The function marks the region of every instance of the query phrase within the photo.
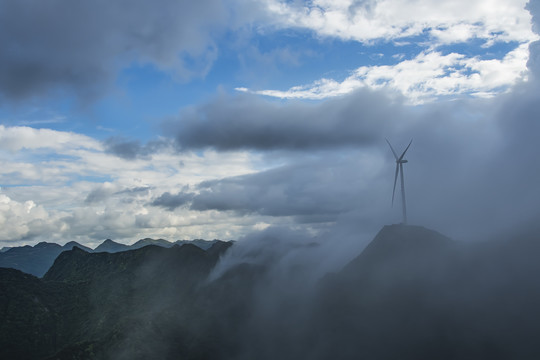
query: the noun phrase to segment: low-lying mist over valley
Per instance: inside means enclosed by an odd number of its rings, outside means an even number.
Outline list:
[[[0,355],[4,358],[33,359],[245,359],[349,358],[406,359],[430,358],[451,359],[476,358],[486,359],[535,358],[540,354],[535,338],[540,322],[537,305],[540,300],[540,287],[538,283],[540,247],[537,234],[518,234],[514,237],[474,243],[455,241],[436,231],[413,225],[385,225],[363,251],[351,254],[345,263],[337,262],[339,250],[328,248],[313,239],[295,237],[295,241],[284,241],[285,233],[267,230],[257,237],[235,242],[212,241],[204,249],[190,242],[166,247],[153,244],[112,253],[86,251],[76,246],[61,253],[41,279],[10,268],[0,268],[0,304],[2,308]]]

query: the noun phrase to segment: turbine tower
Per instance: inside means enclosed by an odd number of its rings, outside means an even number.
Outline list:
[[[408,162],[404,157],[412,142],[412,138],[406,149],[403,152],[399,157],[388,140],[387,138],[386,141],[390,147],[393,154],[395,158],[396,162],[395,178],[394,182],[392,198],[392,206],[394,201],[396,185],[399,172],[401,185],[402,202],[403,220],[403,224],[407,224],[406,202],[405,195],[404,179],[403,168],[403,164]]]

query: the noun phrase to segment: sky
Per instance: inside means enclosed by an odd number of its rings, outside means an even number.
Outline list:
[[[72,240],[94,247],[107,238],[130,244],[142,238],[235,240],[270,233],[314,237],[331,243],[343,238],[363,244],[385,224],[401,222],[400,202],[391,203],[395,161],[385,139],[401,152],[413,138],[404,166],[409,222],[432,228],[456,239],[482,239],[534,225],[540,214],[540,164],[538,160],[540,49],[540,5],[538,0],[439,0],[245,0],[157,1],[128,0],[77,2],[66,0],[0,0],[0,246],[33,245],[41,241],[64,243]]]

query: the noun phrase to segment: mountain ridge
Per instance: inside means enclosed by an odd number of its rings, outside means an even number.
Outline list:
[[[4,252],[0,253],[0,267],[13,268],[40,277],[44,275],[59,254],[64,251],[77,247],[91,251],[91,249],[71,240],[63,246],[55,243],[41,242],[32,247],[32,246],[27,245],[20,247],[13,247]]]
[[[230,243],[216,244],[213,251],[206,251],[190,244],[168,248],[152,245],[119,253],[87,252],[77,247],[61,253],[42,279],[14,269],[0,268],[0,308],[9,310],[0,314],[0,358],[12,359],[65,358],[93,359],[98,354],[104,358],[119,358],[108,353],[117,351],[121,339],[137,329],[145,329],[141,321],[153,321],[154,316],[171,326],[169,316],[182,323],[189,314],[188,310],[196,308],[194,292],[218,260],[220,255],[230,247]],[[42,329],[43,333],[35,331]]]
[[[128,245],[116,242],[110,239],[106,239],[94,249],[89,248],[74,241],[70,241],[63,245],[46,242],[41,242],[33,246],[27,245],[16,247],[11,247],[0,253],[0,267],[13,268],[40,277],[42,277],[52,265],[57,256],[62,252],[77,247],[88,252],[107,252],[111,253],[131,250],[140,248],[149,245],[155,245],[163,247],[171,247],[177,244],[193,244],[205,250],[210,248],[217,240],[213,240],[209,241],[200,239],[191,240],[179,240],[173,243],[163,239],[156,240],[149,238],[139,240],[132,245]]]

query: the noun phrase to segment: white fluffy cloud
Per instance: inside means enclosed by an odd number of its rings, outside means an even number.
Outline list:
[[[413,59],[402,61],[394,65],[368,66],[359,67],[341,82],[324,78],[307,85],[296,86],[284,91],[276,90],[269,90],[251,91],[257,94],[274,97],[290,99],[321,99],[346,94],[365,87],[373,89],[380,89],[384,88],[399,92],[415,104],[435,99],[444,96],[469,94],[478,97],[488,97],[505,90],[518,81],[525,80],[527,75],[526,66],[528,58],[528,44],[523,44],[507,54],[502,60],[493,59],[485,60],[475,57],[471,58],[459,53],[452,53],[445,55],[439,52],[422,52]],[[238,91],[251,92],[245,88],[237,88]]]
[[[231,238],[242,228],[248,226],[245,219],[232,219],[227,213],[209,212],[201,213],[182,209],[172,212],[150,205],[153,199],[165,192],[176,192],[204,181],[251,173],[257,164],[258,157],[245,152],[218,153],[214,151],[177,153],[171,148],[165,148],[146,158],[127,161],[117,156],[107,153],[102,143],[87,136],[75,133],[25,127],[0,126],[0,184],[4,186],[0,190],[0,242],[11,246],[22,242],[53,241],[64,242],[74,239],[93,246],[106,238],[127,241],[133,241],[143,237],[162,237],[171,239],[188,238]]]
[[[23,239],[31,238],[41,233],[50,233],[54,227],[54,219],[50,218],[49,213],[45,210],[43,206],[36,205],[32,200],[27,200],[23,202],[14,201],[9,197],[4,194],[0,193],[0,240],[7,241],[5,240],[16,241]]]
[[[237,91],[251,92],[268,96],[289,99],[321,99],[346,94],[364,86],[373,89],[387,88],[402,94],[415,104],[446,96],[466,94],[481,97],[488,97],[504,91],[517,82],[526,79],[528,52],[528,45],[538,37],[531,29],[531,15],[525,8],[526,0],[437,1],[433,0],[342,0],[338,1],[320,0],[305,2],[292,2],[276,0],[266,0],[266,11],[274,16],[270,22],[276,27],[309,29],[321,37],[336,38],[345,41],[357,41],[369,46],[374,43],[408,44],[412,41],[422,49],[411,59],[403,60],[391,65],[361,66],[351,71],[350,75],[343,80],[323,77],[309,84],[303,84],[286,89],[273,89],[253,90],[238,86]],[[441,46],[467,43],[473,40],[480,40],[485,56],[473,55],[456,52],[441,51]],[[491,47],[498,43],[515,43],[516,47],[501,58],[492,56]]]
[[[57,151],[60,150],[66,151],[81,148],[98,150],[102,147],[99,142],[87,136],[70,132],[65,132],[48,129],[37,129],[25,126],[7,127],[0,124],[0,150],[8,150],[13,152],[25,149],[48,149]]]
[[[427,32],[436,43],[443,44],[461,42],[478,37],[490,43],[497,41],[507,41],[529,42],[535,38],[531,30],[531,15],[524,9],[527,0],[480,0],[476,1],[462,0],[445,1],[431,0],[315,0],[307,2],[293,2],[278,0],[265,0],[266,10],[272,15],[276,26],[304,28],[314,31],[319,35],[366,42],[383,39],[399,39]]]

